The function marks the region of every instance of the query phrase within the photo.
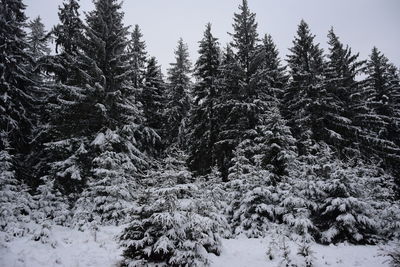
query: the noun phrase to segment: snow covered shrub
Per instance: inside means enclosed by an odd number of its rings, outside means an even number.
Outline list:
[[[96,217],[100,218],[100,223],[111,224],[120,224],[127,220],[129,211],[132,207],[134,197],[133,193],[137,187],[135,178],[140,167],[146,164],[128,136],[134,130],[127,126],[123,129],[113,131],[108,129],[103,133],[99,133],[92,143],[93,147],[98,150],[98,156],[94,158],[92,173],[93,177],[89,178],[87,189],[82,192],[81,196],[76,203],[74,219],[78,224]]]
[[[38,193],[33,197],[35,201],[35,209],[32,214],[33,219],[38,223],[49,221],[53,222],[59,225],[69,225],[72,215],[68,204],[68,200],[53,186],[54,182],[53,180],[49,180],[48,177],[43,177],[42,179],[44,183],[37,188]]]
[[[40,229],[37,229],[33,235],[32,239],[35,241],[39,241],[43,244],[50,244],[54,249],[57,245],[57,241],[52,239],[51,225],[47,223],[43,223]]]
[[[292,187],[288,185],[286,185],[289,189],[285,188],[282,192],[280,206],[282,210],[279,212],[284,215],[282,215],[282,222],[288,226],[295,239],[301,236],[301,239],[307,239],[310,243],[313,239],[312,236],[316,229],[311,219],[311,212],[313,203],[301,194],[296,187]]]
[[[233,164],[230,170],[229,178],[233,179],[227,184],[231,194],[230,198],[232,201],[229,208],[230,222],[236,235],[243,234],[247,236],[256,238],[265,235],[272,223],[280,222],[284,210],[279,205],[282,198],[281,186],[285,183],[283,175],[287,172],[288,165],[283,161],[279,163],[270,162],[266,156],[264,148],[265,144],[256,138],[256,141],[246,140],[239,144],[234,153]],[[276,164],[281,165],[280,172],[272,167]],[[281,155],[285,159],[289,159],[283,156],[283,147],[281,153],[273,152]]]
[[[124,231],[120,237],[121,245],[124,249],[123,255],[125,259],[121,262],[123,266],[143,266],[149,263],[157,264],[157,266],[204,266],[209,264],[207,257],[207,252],[219,255],[221,243],[218,233],[218,225],[212,218],[204,216],[198,213],[198,210],[189,211],[181,208],[176,195],[176,190],[172,189],[170,190],[165,189],[152,191],[151,196],[144,205],[138,208],[134,212],[134,220]]]
[[[233,225],[235,228],[235,234],[238,235],[244,233],[247,237],[254,238],[264,236],[271,224],[276,221],[279,215],[278,205],[279,197],[274,187],[270,186],[259,186],[247,191],[241,199],[238,209],[234,211],[232,218]]]
[[[199,185],[198,195],[195,202],[197,206],[196,207],[200,214],[202,214],[211,218],[219,225],[219,233],[222,237],[226,238],[230,238],[232,235],[232,230],[227,220],[225,212],[227,208],[228,204],[226,197],[227,193],[222,184],[217,182],[214,179],[209,181]]]
[[[303,242],[299,245],[297,254],[303,257],[304,257],[304,262],[306,267],[312,267],[315,260],[314,253],[311,248],[311,244],[307,240],[303,240]]]
[[[320,241],[324,243],[334,243],[346,240],[352,243],[375,243],[378,224],[377,219],[373,216],[374,212],[373,207],[368,199],[364,197],[366,188],[364,179],[358,176],[354,168],[350,168],[334,158],[330,163],[325,165],[326,176],[322,178],[322,188],[325,195],[319,208],[319,216],[315,218],[315,222],[321,231]]]
[[[389,261],[391,266],[394,267],[400,267],[400,246],[397,247],[397,248],[390,251],[386,254],[391,258]]]
[[[266,254],[267,258],[272,261],[273,260],[275,259],[278,252],[279,245],[278,244],[278,236],[275,231],[271,231],[269,232],[270,240],[267,247]]]
[[[281,237],[280,249],[282,252],[282,258],[281,263],[280,261],[281,266],[290,267],[292,267],[292,263],[291,252],[290,248],[288,244],[288,241],[285,235]]]
[[[33,206],[33,201],[25,185],[22,184],[16,179],[12,155],[10,153],[10,147],[7,136],[4,132],[0,132],[0,231],[5,232],[4,239],[9,240],[14,236],[23,236],[30,231],[29,224]]]
[[[384,238],[393,239],[400,238],[400,205],[399,201],[395,199],[395,190],[394,177],[393,177],[380,168],[378,163],[368,165],[361,162],[355,166],[351,166],[354,170],[356,174],[364,183],[363,188],[365,201],[371,204],[372,207],[373,217],[379,224],[377,228],[380,238]]]
[[[400,204],[397,202],[387,200],[389,201],[381,203],[380,207],[376,211],[373,217],[380,218],[379,233],[383,236],[390,239],[400,239]]]
[[[335,170],[331,181],[327,181],[325,188],[327,196],[321,208],[321,214],[319,227],[323,231],[321,235],[321,241],[325,243],[335,242],[347,240],[353,243],[369,243],[374,242],[376,231],[378,226],[376,221],[372,216],[371,205],[367,202],[359,198],[362,188],[360,188],[356,178],[349,173],[343,170]]]

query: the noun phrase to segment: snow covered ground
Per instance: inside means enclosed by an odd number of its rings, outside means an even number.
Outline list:
[[[121,257],[121,250],[118,246],[115,237],[121,231],[121,227],[103,227],[95,234],[89,231],[83,232],[72,229],[60,227],[53,227],[51,237],[47,244],[32,240],[32,236],[14,239],[10,242],[0,244],[0,267],[45,267],[49,266],[66,267],[82,267],[86,266],[105,267],[116,267]],[[315,245],[311,248],[315,253],[314,267],[328,266],[349,267],[355,266],[370,267],[389,266],[383,252],[379,246],[356,246],[345,244],[341,244],[337,246],[327,246]],[[266,255],[269,239],[257,239],[237,238],[239,239],[224,240],[222,255],[218,257],[211,255],[212,267],[269,267],[280,266],[281,257],[277,257],[272,261],[267,259]],[[304,266],[303,257],[296,255],[297,249],[294,243],[289,243],[292,255],[293,263],[297,263],[299,267]]]

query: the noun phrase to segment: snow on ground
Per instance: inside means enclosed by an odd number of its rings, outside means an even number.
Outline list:
[[[116,266],[116,264],[121,258],[120,256],[121,252],[114,237],[121,232],[121,228],[115,227],[103,227],[96,234],[96,242],[94,233],[89,231],[84,232],[69,228],[53,226],[52,231],[52,242],[56,241],[55,249],[49,244],[45,244],[32,240],[32,236],[19,238],[5,244],[6,248],[0,245],[0,267],[51,267],[55,266],[60,267],[101,267]]]
[[[316,244],[311,247],[315,254],[314,267],[321,267],[325,266],[336,267],[354,267],[358,266],[363,267],[384,267],[389,266],[388,258],[382,255],[383,253],[378,246],[356,246],[345,244],[326,246]],[[224,245],[221,257],[214,256],[210,257],[213,262],[212,267],[222,267],[226,266],[231,267],[276,267],[281,266],[281,258],[277,253],[277,257],[272,262],[267,258],[266,253],[269,242],[265,239],[254,239],[241,238],[237,239],[224,240]],[[305,266],[303,257],[297,255],[297,247],[292,242],[289,245],[291,252],[293,263],[297,263],[297,266]]]
[[[103,267],[115,267],[121,259],[121,250],[117,244],[115,236],[119,234],[123,227],[102,227],[96,234],[96,240],[93,232],[88,231],[82,232],[78,230],[54,226],[52,230],[52,236],[50,243],[44,244],[39,241],[32,240],[32,236],[18,238],[0,245],[0,267],[45,267],[49,266],[66,267],[84,267],[88,266]],[[281,259],[279,255],[272,261],[267,259],[266,252],[268,245],[268,239],[249,239],[241,237],[237,239],[223,240],[223,248],[222,255],[218,257],[214,255],[209,256],[212,262],[211,267],[275,267],[280,266]],[[329,267],[350,267],[354,266],[371,267],[389,266],[383,253],[379,246],[356,246],[345,244],[341,244],[337,246],[329,246],[315,245],[311,248],[315,253],[314,267],[331,266]],[[293,260],[299,267],[304,265],[302,257],[296,255],[297,249],[294,243],[289,243]],[[54,249],[51,244],[55,244]]]

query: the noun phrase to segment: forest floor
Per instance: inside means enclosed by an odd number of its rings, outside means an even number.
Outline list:
[[[118,247],[116,237],[121,231],[122,227],[102,227],[96,233],[89,231],[84,232],[69,228],[53,226],[47,243],[32,240],[32,235],[14,239],[10,242],[0,243],[0,266],[7,267],[65,267],[108,267],[117,266],[121,258],[122,249]],[[314,267],[320,267],[327,266],[350,267],[354,266],[371,267],[389,266],[388,259],[384,252],[390,245],[372,246],[356,246],[348,244],[344,244],[325,246],[315,244],[311,247],[314,252]],[[266,254],[269,242],[268,238],[250,239],[243,237],[235,239],[224,239],[222,252],[221,256],[210,255],[211,267],[273,267],[282,266],[282,258],[278,251],[275,260],[268,260]],[[299,267],[305,266],[303,257],[297,255],[297,245],[292,242],[288,242],[292,263]]]

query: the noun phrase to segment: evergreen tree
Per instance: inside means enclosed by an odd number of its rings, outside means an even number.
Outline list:
[[[79,4],[79,0],[67,0],[63,2],[63,6],[59,8],[58,15],[61,23],[57,25],[53,28],[53,34],[57,37],[55,38],[56,48],[56,53],[60,52],[58,49],[60,46],[63,52],[64,50],[67,54],[77,50],[79,47],[79,41],[81,41],[83,24],[79,16],[79,10],[80,6]]]
[[[255,21],[255,14],[250,11],[246,0],[239,6],[239,13],[235,13],[233,26],[234,32],[232,35],[233,39],[222,61],[221,68],[220,91],[217,103],[217,111],[220,131],[218,135],[214,155],[223,177],[226,179],[232,156],[232,152],[238,143],[245,139],[249,138],[250,132],[254,129],[257,124],[258,109],[255,100],[260,98],[259,77],[257,74],[262,62],[258,47],[257,23]]]
[[[253,74],[254,70],[252,66],[252,62],[256,54],[257,50],[257,43],[258,39],[257,26],[255,19],[256,14],[251,12],[248,6],[247,0],[243,0],[241,5],[239,5],[239,13],[234,13],[234,21],[233,25],[234,33],[230,35],[234,38],[230,45],[237,50],[236,52],[237,59],[245,75],[245,82],[249,83],[251,75]]]
[[[278,108],[272,106],[269,110],[264,113],[263,123],[256,127],[256,136],[254,140],[256,148],[253,158],[254,156],[260,164],[260,167],[270,172],[271,185],[276,186],[285,177],[289,175],[289,167],[291,163],[297,156],[295,142],[296,141],[293,137],[288,126],[286,126],[286,122],[282,117]]]
[[[138,24],[136,24],[133,31],[131,35],[131,41],[128,46],[128,50],[131,55],[131,59],[130,62],[132,70],[132,80],[134,88],[141,88],[143,84],[144,75],[146,70],[146,58],[147,54],[146,50],[146,45],[144,41],[142,41],[143,34],[142,34]]]
[[[195,70],[195,75],[197,82],[193,89],[192,95],[193,99],[192,109],[190,113],[189,126],[191,130],[189,140],[190,147],[189,148],[190,153],[189,160],[189,167],[198,174],[202,175],[210,172],[214,162],[212,155],[214,144],[216,140],[218,132],[215,110],[215,104],[217,95],[220,61],[220,54],[218,42],[211,32],[211,23],[207,24],[203,39],[199,43],[199,57],[196,63]]]
[[[32,131],[35,124],[35,105],[33,97],[34,93],[33,90],[34,80],[32,80],[32,66],[33,60],[27,51],[29,47],[26,34],[23,28],[26,26],[26,18],[24,13],[25,5],[19,0],[2,0],[0,7],[0,44],[0,80],[0,129],[6,132],[10,148],[9,152],[14,159],[15,170],[15,174],[18,180],[29,178],[29,167],[23,159],[31,150],[30,142],[32,138]]]
[[[265,35],[262,41],[262,44],[260,48],[260,53],[262,57],[262,61],[260,69],[258,74],[261,79],[261,87],[268,98],[267,97],[268,102],[277,102],[273,104],[276,104],[280,106],[284,88],[286,86],[288,78],[285,72],[286,68],[282,66],[281,61],[279,57],[279,53],[273,40],[271,35]]]
[[[139,199],[140,206],[134,209],[134,219],[125,229],[120,237],[121,244],[124,249],[123,255],[125,259],[122,261],[123,266],[142,266],[148,264],[154,264],[160,266],[208,266],[210,263],[207,257],[207,253],[220,254],[221,243],[219,233],[220,231],[218,223],[201,203],[191,201],[183,203],[182,198],[192,197],[197,190],[194,185],[186,184],[176,184],[181,178],[181,171],[171,169],[166,173],[162,170],[151,173],[152,177],[156,176],[156,181],[164,181],[164,186],[161,188],[154,188],[142,193]]]
[[[42,169],[45,164],[42,159],[43,155],[43,148],[42,144],[44,139],[43,130],[46,126],[48,117],[45,111],[52,88],[48,86],[51,78],[45,71],[43,62],[52,50],[49,47],[49,36],[45,30],[44,24],[41,22],[41,18],[38,17],[27,24],[29,31],[27,35],[28,45],[29,46],[27,50],[33,60],[32,71],[30,74],[30,79],[35,82],[31,88],[33,103],[32,116],[34,124],[32,128],[31,147],[30,155],[25,160],[27,166],[34,169],[31,172],[29,184],[35,188],[40,182],[38,171]]]
[[[39,15],[38,17],[34,19],[35,20],[29,22],[28,26],[30,30],[30,32],[27,37],[30,53],[31,51],[32,55],[36,60],[44,56],[50,54],[51,50],[48,46],[48,39],[44,24],[41,21],[41,19]]]
[[[328,40],[329,47],[328,60],[324,72],[323,90],[324,92],[323,108],[324,112],[323,123],[325,128],[322,139],[337,150],[341,154],[347,154],[353,156],[359,153],[356,139],[357,131],[356,123],[354,117],[356,110],[357,92],[359,84],[356,80],[356,75],[360,72],[363,62],[358,60],[358,54],[352,54],[351,50],[348,46],[344,47],[337,36],[331,28],[328,34]]]
[[[293,47],[289,49],[291,53],[288,57],[288,63],[290,70],[291,79],[289,84],[285,91],[284,101],[285,111],[285,115],[292,130],[294,136],[298,141],[299,154],[305,154],[310,143],[311,138],[320,140],[322,135],[321,131],[325,128],[322,124],[321,116],[324,96],[321,86],[323,67],[322,49],[319,48],[319,45],[314,43],[314,37],[310,32],[308,24],[302,20],[299,25],[296,38],[293,42]]]
[[[289,129],[286,125],[286,121],[282,117],[279,108],[281,104],[280,98],[287,81],[287,77],[285,73],[285,68],[281,66],[279,54],[273,41],[271,35],[266,35],[260,48],[259,57],[261,57],[261,65],[255,76],[255,86],[258,97],[252,101],[256,108],[256,116],[257,122],[254,130],[252,136],[256,145],[256,149],[253,157],[256,157],[262,168],[270,171],[272,185],[276,185],[284,176],[288,175],[287,167],[289,162],[296,156],[295,141]]]
[[[83,23],[80,18],[79,7],[80,9],[79,0],[67,0],[63,2],[63,6],[59,8],[58,16],[59,16],[60,23],[53,28],[52,32],[56,47],[55,46],[57,56],[51,58],[48,68],[57,75],[54,78],[64,84],[77,86],[84,83],[84,78],[79,76],[84,76],[83,72],[78,68],[82,67],[78,56],[83,42]]]
[[[228,210],[228,216],[235,235],[243,233],[252,238],[256,237],[264,236],[274,222],[278,221],[279,211],[275,209],[278,205],[279,195],[272,184],[270,178],[270,173],[262,167],[258,157],[251,157],[256,154],[257,146],[252,140],[247,139],[243,141],[236,147],[232,161],[232,165],[229,170],[229,179],[228,188],[230,204]]]
[[[54,81],[46,85],[52,89],[46,105],[46,112],[47,118],[42,118],[42,129],[43,133],[42,141],[43,145],[36,148],[39,154],[41,150],[44,163],[36,167],[38,174],[43,182],[40,192],[48,192],[59,191],[65,195],[74,198],[83,190],[90,168],[90,161],[88,153],[90,142],[90,136],[93,130],[90,123],[96,114],[93,114],[94,106],[92,98],[94,94],[93,90],[83,87],[87,80],[85,62],[82,54],[83,24],[79,17],[79,3],[75,0],[67,0],[59,10],[60,24],[56,25],[52,31],[56,45],[56,55],[49,56],[43,64],[48,71],[54,74]],[[56,187],[44,189],[47,184]]]
[[[364,96],[363,100],[366,104],[363,111],[358,114],[362,123],[363,128],[369,135],[364,137],[364,143],[363,147],[368,151],[381,158],[388,167],[398,173],[398,165],[400,158],[400,148],[395,144],[397,135],[398,137],[399,127],[398,115],[399,109],[399,81],[395,71],[387,59],[378,49],[374,47],[365,68],[366,79],[364,80],[362,89]]]
[[[151,144],[156,138],[156,134],[150,129],[143,127],[143,119],[138,103],[135,98],[136,90],[129,78],[132,72],[130,64],[130,54],[126,52],[128,28],[123,25],[123,14],[121,10],[121,4],[114,0],[97,0],[95,4],[95,9],[88,14],[83,50],[90,78],[88,82],[89,90],[94,92],[91,106],[93,118],[89,123],[91,127],[88,136],[91,140],[88,149],[90,157],[90,178],[85,191],[78,202],[76,216],[79,221],[83,214],[92,214],[102,222],[118,224],[123,218],[127,219],[126,212],[133,200],[132,185],[135,185],[138,174],[148,164],[144,152],[144,144]],[[89,220],[90,216],[83,216]]]
[[[7,238],[14,236],[21,236],[26,234],[29,230],[28,226],[24,225],[30,221],[31,211],[33,207],[31,198],[26,186],[23,185],[16,177],[16,171],[15,159],[12,155],[12,151],[11,145],[8,140],[8,133],[2,130],[0,133],[0,230],[11,235]]]
[[[325,194],[323,203],[320,208],[320,213],[317,220],[317,224],[321,231],[321,242],[328,243],[347,240],[353,243],[371,243],[375,242],[378,223],[374,217],[371,204],[364,198],[362,189],[367,181],[363,181],[364,177],[360,179],[354,171],[358,168],[355,167],[351,169],[344,167],[338,160],[334,160],[329,165],[325,165],[324,169],[327,175],[324,180],[323,190]]]
[[[182,144],[183,131],[184,127],[184,122],[190,107],[188,92],[190,88],[190,79],[189,75],[191,71],[191,64],[189,57],[187,45],[180,39],[176,50],[175,51],[175,55],[176,63],[171,63],[171,67],[168,70],[168,82],[169,80],[168,91],[166,117],[166,131],[169,135],[167,139],[169,144],[175,143]]]
[[[166,86],[164,82],[160,66],[158,66],[157,61],[155,57],[151,57],[147,63],[146,71],[144,77],[144,86],[141,95],[141,100],[143,107],[144,116],[146,121],[146,125],[156,131],[160,137],[166,137],[167,135],[164,131],[164,120],[165,116],[164,111],[166,103]]]
[[[225,51],[221,63],[221,70],[218,84],[218,96],[216,100],[216,107],[217,123],[219,131],[212,154],[215,161],[225,182],[228,177],[231,160],[233,156],[233,152],[243,136],[241,135],[244,131],[243,124],[244,117],[242,113],[242,106],[240,100],[240,86],[241,68],[234,55],[232,50],[229,45]]]

